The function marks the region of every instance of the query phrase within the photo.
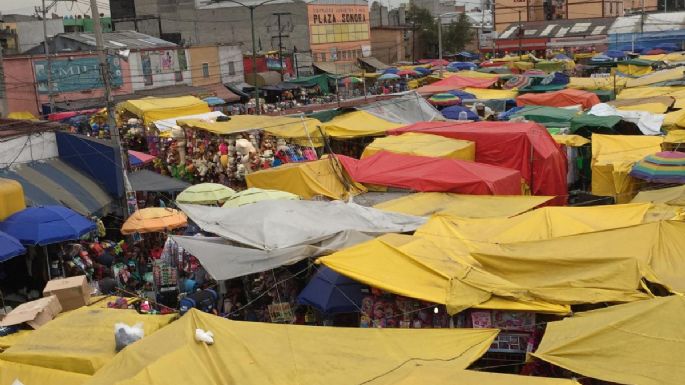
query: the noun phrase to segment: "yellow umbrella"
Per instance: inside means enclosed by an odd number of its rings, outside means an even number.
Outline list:
[[[121,229],[122,234],[158,232],[164,231],[186,226],[187,224],[187,218],[185,214],[179,210],[167,208],[156,208],[145,208],[137,211],[127,219]]]
[[[223,202],[235,194],[234,190],[221,184],[215,183],[201,183],[189,187],[180,193],[176,199],[178,203],[201,204],[215,204]]]

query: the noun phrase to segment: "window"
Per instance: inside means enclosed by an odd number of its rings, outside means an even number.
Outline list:
[[[209,67],[208,63],[203,63],[202,66],[203,77],[205,78],[209,78]]]
[[[232,76],[236,74],[235,68],[235,64],[234,62],[230,62],[229,61],[228,66],[229,75]]]

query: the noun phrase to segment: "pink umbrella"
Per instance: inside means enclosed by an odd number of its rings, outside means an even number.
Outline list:
[[[397,72],[396,74],[400,76],[420,76],[420,74],[416,71],[409,69],[407,70],[402,70]]]

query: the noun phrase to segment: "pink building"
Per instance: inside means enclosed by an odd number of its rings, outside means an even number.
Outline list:
[[[92,100],[104,100],[104,91],[100,77],[97,54],[91,53],[62,53],[51,57],[53,92],[55,102],[64,105],[73,103],[78,104],[90,105]],[[6,94],[9,111],[28,111],[32,113],[42,115],[44,111],[44,106],[49,106],[49,99],[47,87],[46,63],[45,56],[41,55],[31,56],[10,56],[3,59],[6,87]],[[110,65],[113,83],[115,87],[114,95],[125,95],[133,93],[129,62],[115,58],[111,58]]]

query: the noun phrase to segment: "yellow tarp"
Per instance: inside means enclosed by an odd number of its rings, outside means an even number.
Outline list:
[[[447,363],[409,363],[373,381],[367,383],[367,385],[415,385],[438,384],[471,385],[580,385],[576,381],[569,379],[537,377],[467,370],[463,370],[452,367]]]
[[[327,135],[334,137],[340,137],[347,138],[367,136],[374,136],[385,135],[387,131],[404,126],[400,124],[387,121],[365,111],[355,111],[340,115],[327,122],[320,125]]]
[[[648,86],[638,87],[623,90],[617,95],[617,99],[627,99],[644,98],[658,96],[670,96],[677,99],[685,97],[685,87],[679,86],[656,86],[652,87]]]
[[[387,151],[399,154],[456,159],[471,161],[475,160],[475,143],[471,141],[446,138],[435,135],[416,133],[407,133],[402,135],[385,137],[376,139],[365,148],[361,156],[363,158],[370,156],[380,151]]]
[[[667,134],[664,139],[665,144],[666,143],[671,143],[678,144],[685,143],[685,130],[672,130],[667,133]]]
[[[0,337],[0,351],[5,350],[12,346],[32,332],[32,330],[21,330],[17,332],[10,334],[6,336]]]
[[[227,135],[244,132],[252,130],[263,130],[277,137],[290,138],[298,138],[302,144],[307,145],[310,137],[315,146],[322,146],[321,136],[317,127],[322,123],[319,120],[311,118],[298,118],[278,116],[252,115],[238,115],[231,117],[231,120],[223,122],[209,122],[201,120],[180,120],[176,122],[180,125],[195,129],[201,129],[221,135]]]
[[[38,366],[9,362],[0,360],[0,385],[18,385],[17,381],[23,385],[81,385],[91,377],[88,375],[58,370],[45,368]]]
[[[571,77],[567,88],[586,90],[603,90],[612,91],[616,88],[617,89],[622,89],[625,85],[627,80],[625,78],[617,77],[616,80],[616,86],[614,87],[614,77],[599,78]]]
[[[7,361],[27,364],[71,372],[91,375],[115,356],[114,323],[121,322],[131,325],[142,322],[146,337],[150,335],[170,322],[175,315],[160,316],[154,315],[140,315],[135,310],[103,309],[84,307],[61,315],[18,341],[1,355],[3,360]]]
[[[619,63],[617,66],[617,70],[622,73],[627,75],[636,76],[643,76],[652,73],[653,69],[650,65],[644,66],[632,64]]]
[[[467,218],[484,218],[513,216],[532,209],[548,201],[554,197],[540,196],[498,196],[476,195],[463,195],[450,193],[430,192],[419,192],[378,204],[373,207],[382,210],[410,215],[427,216],[434,214],[449,215]]]
[[[582,375],[614,383],[648,385],[681,385],[685,376],[685,366],[682,361],[685,354],[685,339],[682,332],[683,322],[685,318],[685,298],[679,295],[675,295],[579,313],[561,321],[548,323],[545,334],[534,356]]]
[[[647,75],[636,78],[629,78],[626,84],[626,87],[630,88],[650,85],[651,84],[663,82],[673,80],[677,80],[683,78],[684,67],[675,67],[677,68],[668,69],[654,72]]]
[[[589,143],[590,143],[590,140],[583,137],[579,135],[571,135],[559,134],[557,135],[552,135],[552,136],[556,143],[563,145],[574,147],[580,147]]]
[[[644,191],[640,191],[632,201],[636,203],[661,203],[673,206],[685,206],[685,184],[680,186],[653,190]]]
[[[19,112],[10,112],[7,116],[8,119],[26,120],[30,120],[35,121],[39,120],[33,113],[26,111],[23,111]]]
[[[351,185],[352,191],[348,192],[342,180],[343,170],[339,164],[332,159],[322,159],[311,162],[286,164],[278,167],[259,171],[247,175],[246,179],[248,188],[257,187],[257,188],[278,190],[293,193],[305,199],[310,199],[320,196],[336,199],[345,199],[350,193],[353,195],[366,190],[358,184]]]
[[[166,98],[147,98],[135,100],[131,100],[118,104],[117,109],[127,111],[143,119],[145,124],[148,124],[158,120],[169,119],[176,117],[201,114],[206,113],[211,111],[207,103],[200,99],[192,96],[182,96],[184,97]]]
[[[647,55],[640,55],[639,58],[641,59],[654,61],[675,62],[680,62],[685,61],[685,56],[681,53],[667,53],[669,54]]]
[[[456,238],[468,242],[507,243],[542,240],[629,226],[643,223],[645,216],[651,205],[647,203],[637,203],[633,204],[579,207],[544,207],[509,218],[461,218],[441,216],[432,216],[428,222],[417,229],[414,235],[438,241],[443,238]]]
[[[13,214],[26,208],[24,194],[22,185],[16,180],[0,178],[0,221],[1,221]]]
[[[659,103],[644,103],[642,104],[638,104],[627,106],[623,106],[617,107],[618,110],[631,111],[642,111],[649,112],[655,114],[661,114],[665,113],[668,107],[663,104]]]
[[[491,329],[426,329],[421,331],[402,329],[373,329],[322,327],[232,321],[194,310],[162,330],[126,348],[109,364],[92,377],[87,385],[166,385],[173,384],[196,385],[292,385],[315,384],[338,385],[362,384],[383,375],[408,362],[449,362],[450,366],[463,369],[479,358],[489,347],[498,331]],[[194,341],[197,328],[214,333],[214,345],[208,345]]]
[[[504,90],[490,89],[474,88],[468,87],[463,90],[466,92],[475,95],[477,99],[515,99],[518,94],[517,90]]]
[[[664,137],[650,136],[606,135],[593,134],[592,139],[592,194],[597,195],[614,197],[618,203],[625,203],[631,200],[640,186],[636,179],[629,175],[633,164],[648,155],[661,151],[661,144]]]
[[[664,129],[671,130],[681,128],[685,128],[685,108],[679,110],[666,113],[662,126]]]
[[[450,315],[475,306],[490,308],[487,303],[492,297],[512,301],[527,302],[529,310],[543,312],[542,308],[574,304],[609,302],[626,302],[649,298],[641,289],[644,274],[639,261],[632,257],[620,257],[595,255],[574,255],[573,260],[561,255],[565,250],[550,249],[542,256],[512,253],[509,249],[522,245],[529,248],[547,241],[525,242],[503,246],[493,244],[467,243],[454,238],[430,239],[392,234],[384,236],[332,254],[319,259],[323,264],[348,277],[381,289],[410,297],[446,304]]]

